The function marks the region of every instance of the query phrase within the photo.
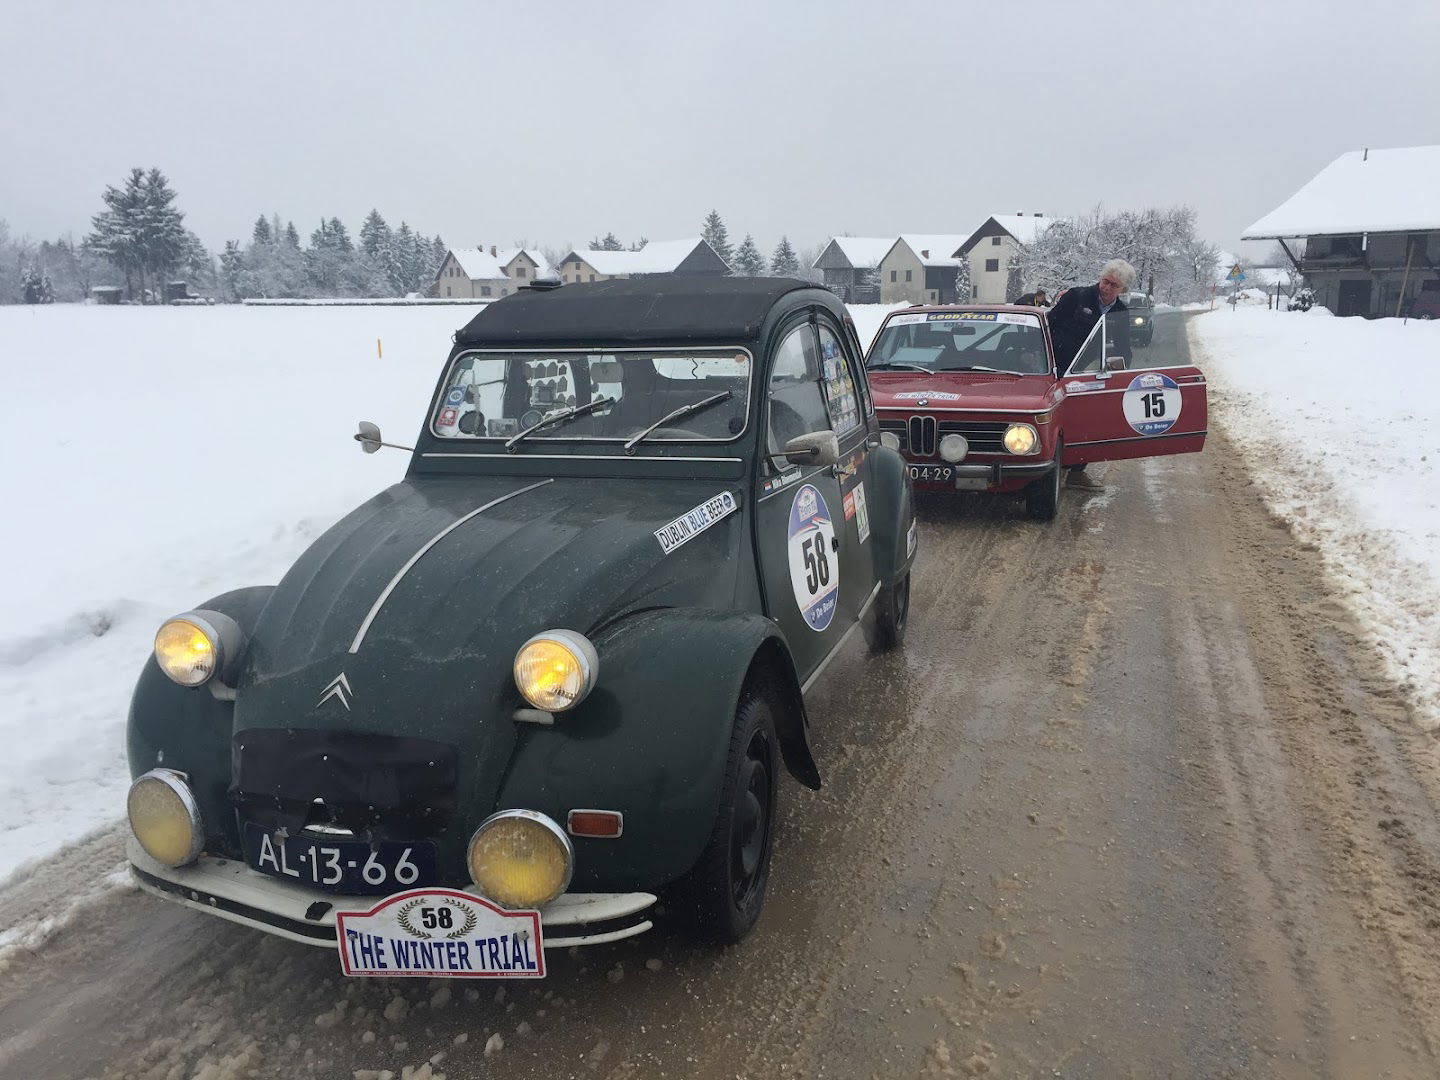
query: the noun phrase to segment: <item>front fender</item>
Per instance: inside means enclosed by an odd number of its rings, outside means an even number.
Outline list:
[[[916,550],[916,534],[913,487],[906,462],[899,452],[882,445],[870,451],[867,457],[871,490],[867,493],[876,575],[884,586],[889,586],[902,579],[910,570]]]
[[[683,875],[698,860],[715,820],[737,702],[756,656],[773,667],[777,650],[788,665],[789,653],[774,623],[751,613],[661,608],[640,613],[612,625],[594,639],[599,659],[598,683],[580,707],[556,716],[553,727],[521,725],[520,739],[500,791],[497,808],[522,807],[545,812],[564,826],[569,809],[616,809],[624,814],[624,835],[616,839],[573,837],[577,863],[572,888],[606,890],[662,887]],[[797,730],[803,746],[804,716],[793,709],[778,721]],[[782,695],[800,699],[793,671],[779,680]]]
[[[188,689],[172,681],[160,670],[152,654],[145,663],[132,696],[127,725],[127,756],[132,779],[159,766],[188,774],[206,831],[206,848],[213,853],[239,857],[240,849],[233,808],[228,796],[231,773],[231,742],[234,702],[216,699],[208,685]],[[248,634],[273,590],[273,585],[234,590],[196,606],[231,616]]]

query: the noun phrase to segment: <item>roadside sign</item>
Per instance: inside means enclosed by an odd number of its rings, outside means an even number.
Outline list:
[[[1238,263],[1231,266],[1227,279],[1234,282],[1243,282],[1246,275]]]

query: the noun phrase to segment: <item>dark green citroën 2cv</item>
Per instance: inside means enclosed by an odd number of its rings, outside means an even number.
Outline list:
[[[537,912],[545,949],[612,941],[650,929],[658,896],[705,941],[737,942],[755,925],[766,891],[780,769],[818,789],[804,697],[858,629],[876,649],[896,645],[905,631],[916,538],[911,486],[901,455],[882,445],[852,319],[834,294],[798,279],[666,276],[525,289],[487,306],[457,333],[404,476],[322,534],[277,584],[232,590],[164,623],[137,685],[128,722],[130,864],[145,891],[290,939],[335,948],[337,914],[427,886],[462,891],[502,910]],[[368,452],[381,446],[379,430],[365,423],[356,437]]]

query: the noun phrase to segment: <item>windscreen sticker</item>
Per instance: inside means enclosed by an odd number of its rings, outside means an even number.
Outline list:
[[[788,561],[793,594],[808,627],[818,632],[824,631],[832,622],[837,608],[840,571],[833,521],[824,498],[815,486],[806,483],[795,492],[788,524]]]
[[[731,492],[722,492],[653,532],[666,556],[736,510],[739,506]]]
[[[444,407],[441,412],[438,421],[438,425],[442,427],[454,426],[457,421],[457,410],[453,407]]]
[[[904,314],[891,317],[887,325],[892,326],[922,323],[926,321],[926,314]]]
[[[934,312],[929,314],[928,321],[935,322],[955,322],[959,321],[972,322],[999,322],[999,313],[993,312],[968,312]]]
[[[450,406],[458,406],[464,402],[465,398],[465,391],[463,387],[456,386],[450,389],[447,394],[446,400],[446,404]]]
[[[923,399],[941,401],[961,401],[961,395],[955,393],[942,391],[906,391],[894,395],[894,400],[898,401]]]
[[[866,542],[870,533],[868,517],[868,510],[862,481],[852,493],[854,500],[855,517],[860,543]]]
[[[1156,373],[1147,373],[1134,377],[1122,397],[1124,416],[1133,430],[1142,435],[1153,436],[1162,434],[1169,430],[1179,418],[1183,403],[1182,394],[1176,382],[1167,376]]]
[[[1019,325],[1034,326],[1039,327],[1039,317],[1033,314],[1013,313],[1009,313],[1001,312],[998,317],[999,322]]]

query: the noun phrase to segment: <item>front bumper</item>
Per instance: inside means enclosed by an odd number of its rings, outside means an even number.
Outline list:
[[[973,491],[1016,489],[1048,474],[1054,466],[1054,460],[1027,461],[999,459],[991,462],[963,462],[951,465],[907,461],[911,477],[915,484],[927,490],[947,489]],[[927,478],[925,471],[938,469],[951,468],[950,478],[937,480]]]
[[[332,949],[337,947],[335,911],[338,905],[366,911],[378,901],[379,897],[346,897],[314,891],[268,877],[235,860],[202,855],[195,863],[179,868],[170,868],[150,858],[132,836],[126,845],[132,876],[142,890],[168,900],[294,941]],[[540,910],[544,947],[548,949],[604,943],[638,935],[654,925],[647,914],[658,898],[651,893],[565,893]]]

